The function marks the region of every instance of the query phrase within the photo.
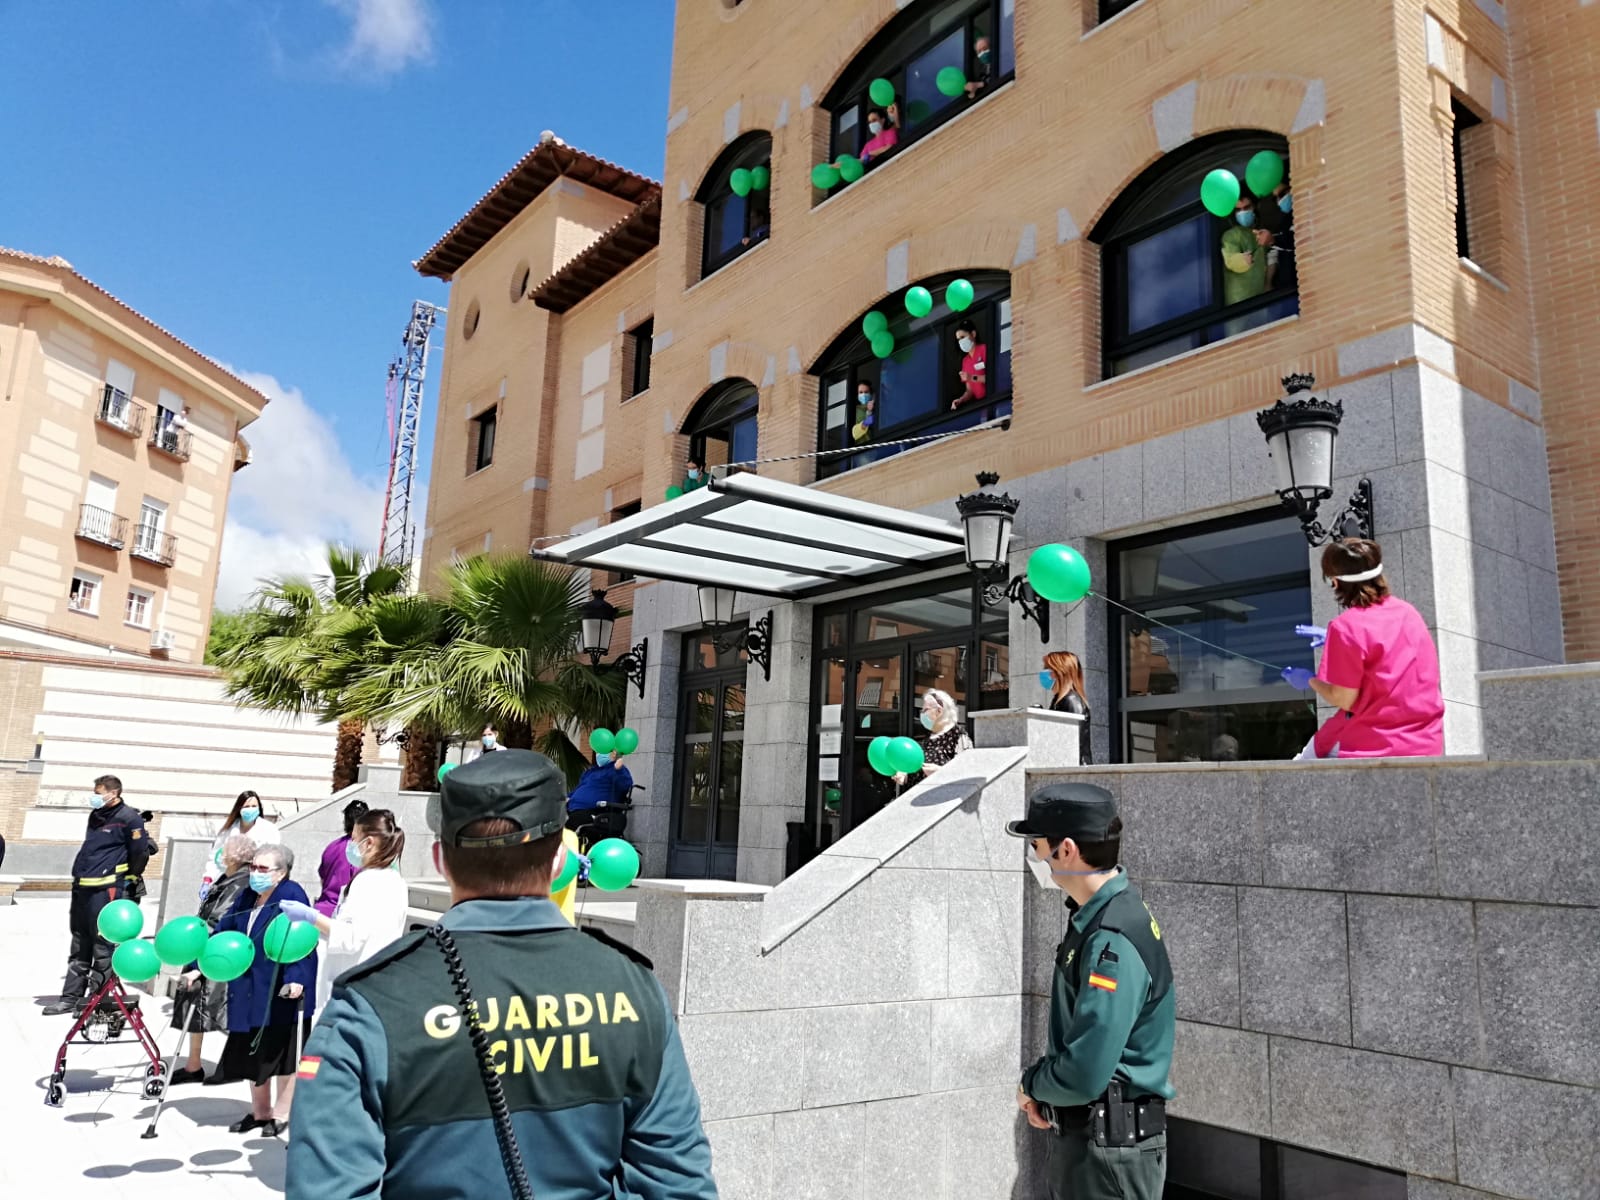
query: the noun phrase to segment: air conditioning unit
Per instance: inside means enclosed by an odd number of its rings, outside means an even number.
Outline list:
[[[174,649],[176,641],[175,634],[170,631],[162,629],[156,629],[151,632],[150,646],[153,651],[169,651]]]

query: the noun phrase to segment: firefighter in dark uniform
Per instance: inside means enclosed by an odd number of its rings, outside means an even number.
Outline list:
[[[146,827],[141,814],[123,801],[121,780],[104,774],[96,779],[86,836],[74,860],[70,907],[71,951],[61,999],[43,1010],[46,1016],[70,1013],[99,991],[109,973],[113,946],[97,933],[98,914],[110,902],[130,894],[142,895],[142,874],[151,853]]]
[[[526,749],[485,754],[442,778],[436,865],[451,887],[452,906],[433,929],[408,934],[340,978],[302,1057],[291,1119],[286,1191],[295,1200],[331,1200],[381,1194],[388,1200],[474,1198],[510,1196],[571,1197],[637,1195],[659,1200],[714,1200],[716,1193],[700,1109],[669,1003],[647,960],[624,945],[570,925],[548,893],[565,853],[566,778],[549,759]]]
[[[1112,795],[1101,788],[1077,782],[1046,785],[1030,798],[1025,819],[1008,825],[1009,833],[1029,840],[1029,856],[1068,896],[1069,924],[1056,956],[1046,1053],[1022,1074],[1017,1102],[1034,1128],[1051,1130],[1048,1176],[1050,1195],[1057,1200],[1160,1200],[1166,1171],[1165,1103],[1174,1092],[1168,1079],[1175,1033],[1175,997],[1171,968],[1159,926],[1118,863],[1122,827]]]

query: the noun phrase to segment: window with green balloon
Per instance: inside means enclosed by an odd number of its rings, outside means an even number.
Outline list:
[[[730,264],[770,235],[771,135],[759,130],[744,135],[729,145],[707,173],[695,197],[703,209],[702,279]]]

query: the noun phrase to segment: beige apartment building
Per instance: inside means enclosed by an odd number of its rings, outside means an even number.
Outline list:
[[[0,600],[0,645],[48,648],[63,652],[116,653],[179,663],[201,663],[209,628],[226,506],[233,472],[248,462],[249,451],[239,432],[260,415],[268,398],[74,270],[66,261],[0,249],[0,376],[6,389],[0,411]]]

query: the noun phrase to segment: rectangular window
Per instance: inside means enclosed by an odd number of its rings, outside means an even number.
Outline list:
[[[497,405],[474,419],[475,431],[474,472],[480,471],[492,464],[497,424]]]
[[[109,514],[115,513],[118,486],[116,481],[92,473],[87,480],[84,496],[84,504]]]
[[[646,391],[650,385],[651,358],[653,351],[653,317],[645,321],[628,334],[633,356],[630,388],[624,399],[630,398]]]
[[[138,588],[130,588],[127,594],[125,609],[125,623],[142,628],[148,628],[154,600],[154,594]]]
[[[159,552],[162,548],[162,544],[167,507],[165,503],[146,496],[142,501],[139,524],[136,533],[136,543],[137,547],[148,552]]]
[[[74,575],[70,585],[68,605],[69,611],[97,617],[102,576],[85,571],[77,571]]]
[[[608,523],[613,524],[635,515],[642,511],[641,501],[635,501],[620,506],[612,510]],[[635,573],[631,571],[620,571],[613,574],[612,585],[629,582],[636,578]]]
[[[1472,260],[1468,198],[1470,190],[1468,183],[1468,157],[1464,151],[1464,138],[1469,130],[1482,124],[1481,119],[1457,99],[1453,98],[1451,107],[1454,120],[1452,140],[1456,195],[1456,207],[1455,220],[1457,253],[1460,258]]]

